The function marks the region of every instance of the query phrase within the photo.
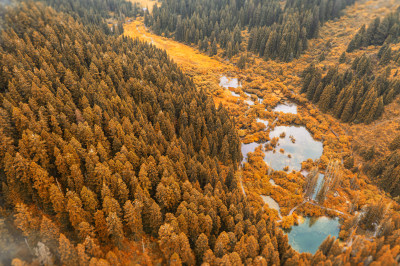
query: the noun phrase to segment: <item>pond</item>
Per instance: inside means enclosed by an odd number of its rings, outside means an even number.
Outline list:
[[[265,126],[264,132],[268,127],[269,122],[267,120],[259,119],[261,118],[256,118],[256,122],[259,123],[263,123]]]
[[[282,218],[280,210],[280,206],[279,205],[273,198],[269,196],[261,195],[262,198],[265,204],[268,204],[268,207],[271,209],[273,209],[277,211],[280,218]]]
[[[245,103],[250,106],[254,105],[256,103],[252,100],[244,100]]]
[[[245,100],[245,102],[249,105],[254,105],[255,103],[252,98],[252,95],[254,95],[247,92],[244,92],[244,94],[251,100]],[[261,103],[264,101],[262,100],[264,99],[260,98],[254,94],[257,98],[258,103],[262,104]]]
[[[269,135],[271,139],[275,137],[279,137],[285,131],[285,138],[279,138],[275,153],[272,151],[264,151],[264,161],[272,168],[277,171],[282,170],[287,166],[292,170],[301,171],[301,163],[309,158],[313,160],[320,158],[323,152],[323,144],[320,142],[313,139],[311,135],[305,127],[291,126],[277,126]],[[256,148],[262,145],[262,149],[267,142],[258,143],[255,142],[241,145],[241,150],[243,157],[243,162],[247,161],[248,156],[246,155],[250,152],[254,152]],[[279,152],[280,148],[284,149],[284,153]],[[291,158],[287,157],[290,153]]]
[[[270,134],[270,138],[279,137],[285,131],[285,138],[280,138],[276,147],[276,152],[270,151],[266,151],[264,160],[269,163],[274,170],[283,170],[285,166],[289,166],[289,170],[301,171],[301,163],[309,158],[313,160],[320,158],[323,152],[323,145],[321,142],[314,140],[311,135],[305,127],[291,126],[277,126]],[[279,152],[280,149],[284,149],[284,153]],[[291,158],[287,157],[290,153]]]
[[[240,82],[239,82],[238,78],[232,78],[224,76],[223,75],[220,79],[220,81],[219,85],[227,89],[232,88],[237,88],[241,86]]]
[[[287,231],[289,242],[292,248],[301,253],[304,252],[308,252],[314,254],[318,249],[320,245],[329,235],[333,236],[338,237],[340,229],[339,218],[319,217],[320,218],[312,217],[305,217],[304,222],[296,226],[292,226],[290,230]]]
[[[232,96],[236,97],[240,97],[240,94],[233,91],[229,90],[231,92]]]
[[[318,177],[317,183],[314,190],[312,197],[313,200],[316,200],[316,198],[318,194],[318,193],[322,187],[324,183],[324,175],[320,173]]]
[[[260,143],[252,142],[254,143],[244,144],[242,142],[241,146],[241,150],[243,157],[243,161],[241,162],[247,162],[248,154],[248,153],[253,152],[254,152],[256,148],[264,144],[258,144]]]
[[[282,104],[279,104],[274,108],[273,109],[274,112],[279,112],[291,114],[297,114],[297,105],[293,103],[287,102],[286,102]]]

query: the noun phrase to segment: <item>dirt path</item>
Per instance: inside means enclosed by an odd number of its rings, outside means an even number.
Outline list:
[[[341,211],[335,209],[329,208],[322,206],[319,204],[309,200],[304,200],[303,202],[291,209],[288,215],[288,216],[292,215],[295,210],[301,206],[307,203],[310,203],[311,205],[319,207],[325,210],[335,212],[341,215],[349,215]]]
[[[295,210],[304,204],[308,202],[309,201],[305,200],[303,202],[291,209],[288,215],[288,216],[292,215]]]

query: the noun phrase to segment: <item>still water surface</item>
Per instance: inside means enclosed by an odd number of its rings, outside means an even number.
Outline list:
[[[303,223],[296,226],[292,226],[289,232],[287,232],[289,243],[292,247],[294,249],[299,252],[308,252],[314,254],[318,249],[320,245],[329,235],[333,236],[338,237],[340,229],[339,219],[337,218],[321,217],[317,218],[313,217],[306,217]]]

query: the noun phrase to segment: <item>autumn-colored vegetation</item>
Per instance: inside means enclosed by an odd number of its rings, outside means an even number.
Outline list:
[[[342,9],[354,3],[354,0],[341,0],[337,1],[327,0],[320,0],[308,1],[296,0],[286,1],[283,8],[279,1],[239,1],[233,3],[229,1],[205,1],[201,0],[184,2],[172,0],[166,0],[159,9],[156,5],[151,14],[145,16],[145,24],[150,27],[157,34],[163,34],[178,41],[197,45],[199,50],[207,52],[211,55],[216,55],[219,47],[224,50],[224,56],[231,58],[242,51],[242,31],[246,29],[249,33],[249,38],[245,46],[247,51],[251,51],[266,59],[277,59],[285,61],[290,61],[298,57],[307,47],[307,40],[317,36],[321,25],[326,21],[339,16]],[[238,65],[243,65],[245,60],[242,56]]]
[[[299,94],[301,81],[299,75],[315,56],[316,46],[289,64],[270,60],[266,62],[255,54],[243,52],[252,34],[242,30],[239,53],[233,52],[232,43],[223,49],[220,44],[209,53],[201,45],[192,47],[152,33],[143,25],[143,18],[133,19],[146,13],[136,5],[109,3],[100,11],[93,10],[92,16],[82,18],[82,13],[87,7],[71,0],[74,5],[67,9],[57,1],[48,1],[56,9],[68,14],[62,14],[40,4],[22,4],[6,11],[0,52],[1,116],[1,158],[0,258],[4,257],[5,264],[52,263],[69,265],[156,264],[191,265],[205,263],[212,265],[271,264],[356,264],[374,261],[383,265],[395,265],[399,250],[400,228],[399,205],[377,188],[357,167],[358,157],[353,152],[352,139],[344,129],[348,127],[322,111]],[[279,138],[270,140],[269,132],[279,125],[297,125],[306,127],[315,139],[323,142],[324,150],[320,160],[303,162],[302,169],[314,174],[325,173],[326,181],[315,200],[309,199],[315,188],[316,179],[296,171],[274,171],[264,162],[261,148],[248,155],[248,162],[237,168],[241,160],[239,135],[242,142],[271,141],[264,148],[280,152]],[[287,237],[279,227],[287,229],[301,220],[301,216],[339,216],[341,220],[340,241],[332,238],[326,239],[316,254],[299,254],[288,246]],[[276,113],[272,110],[279,102],[295,102],[299,108],[297,114]],[[221,75],[238,77],[242,87],[225,89],[218,86]],[[260,195],[268,195],[279,203],[282,217],[263,202]],[[331,58],[327,52],[325,59],[318,56],[318,67]],[[256,121],[257,117],[268,121],[268,127]],[[230,47],[230,61],[223,60]],[[397,141],[393,140],[390,148],[396,150]],[[251,99],[256,104],[249,106],[245,101]],[[318,38],[308,42],[314,44],[322,41]],[[336,22],[325,22],[328,29]],[[336,63],[341,54],[335,50]],[[318,30],[327,35],[325,26]],[[353,54],[346,54],[346,60],[353,58]],[[232,96],[231,91],[238,93],[240,97]],[[374,151],[360,152],[366,156]]]
[[[249,56],[245,71],[231,70],[228,74],[239,77],[242,83],[242,88],[232,90],[242,95],[239,101],[227,90],[212,86],[213,95],[216,102],[222,102],[234,117],[239,129],[239,135],[243,137],[242,141],[246,143],[262,140],[268,140],[268,133],[259,131],[263,129],[253,120],[257,117],[268,120],[270,124],[276,120],[276,115],[270,110],[282,99],[289,99],[299,104],[299,115],[285,115],[280,117],[276,125],[292,124],[305,125],[316,139],[324,140],[324,154],[317,165],[323,169],[327,166],[330,157],[352,159],[350,140],[340,124],[330,117],[323,115],[303,98],[293,94],[294,87],[290,87],[300,81],[296,77],[288,75],[284,70],[290,68],[291,64],[284,66],[273,61],[263,64],[256,58]],[[262,160],[262,154],[258,153],[258,157],[249,157],[250,165],[245,164],[242,176],[249,200],[263,204],[258,195],[270,195],[279,202],[283,215],[302,202],[302,191],[303,177],[300,175],[289,184],[285,173],[280,177],[272,176],[277,184],[281,183],[280,189],[271,186],[268,190],[262,188],[269,186],[268,168]],[[348,213],[350,204],[349,199],[356,200],[363,198],[361,206],[374,201],[370,190],[376,193],[381,194],[374,186],[366,185],[365,178],[344,169],[343,179],[336,192],[328,196],[324,205]],[[314,205],[305,204],[299,207],[297,212],[306,215],[338,215],[337,212],[327,210]],[[246,104],[242,101],[243,91],[254,93],[260,98],[264,99],[263,104],[257,104],[248,108]],[[222,73],[216,71],[217,75],[213,78],[203,76],[205,80],[216,83]],[[296,194],[288,193],[289,186],[294,187],[293,191],[297,191],[297,201]],[[313,166],[314,162],[309,162],[303,166],[307,169]],[[301,58],[293,65],[300,64],[305,59]],[[342,234],[345,240],[350,234]],[[289,220],[285,219],[284,227]],[[175,56],[173,51],[170,56]],[[242,116],[245,111],[247,116]],[[277,216],[272,211],[271,215]],[[351,192],[355,188],[357,192]],[[281,190],[281,195],[277,194]],[[235,56],[232,61],[235,62]]]

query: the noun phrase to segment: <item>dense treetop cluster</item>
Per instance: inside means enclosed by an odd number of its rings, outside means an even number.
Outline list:
[[[31,2],[7,11],[0,49],[1,124],[0,133],[2,141],[0,152],[1,184],[1,205],[14,213],[16,226],[43,257],[67,265],[98,263],[106,259],[111,263],[115,256],[113,252],[104,253],[108,244],[123,250],[125,240],[140,241],[145,234],[159,239],[159,248],[167,261],[177,259],[188,264],[204,261],[241,261],[252,260],[262,254],[265,261],[277,264],[289,248],[287,239],[268,217],[250,207],[238,188],[234,170],[241,157],[238,138],[233,122],[222,107],[216,109],[212,99],[196,89],[193,84],[168,57],[165,52],[140,41],[107,35],[101,30],[92,27],[90,31],[72,18]],[[7,252],[7,242],[2,242],[3,252]]]
[[[394,197],[400,197],[400,154],[399,145],[400,141],[399,136],[392,141],[391,146],[392,152],[388,155],[378,159],[377,161],[372,164],[368,164],[365,170],[367,170],[368,174],[373,180],[377,182],[380,187],[389,193]],[[396,148],[394,146],[395,144]]]
[[[195,87],[193,83],[168,56],[166,52],[146,43],[109,33],[90,18],[99,17],[105,23],[101,10],[91,9],[95,15],[88,19],[83,19],[79,11],[91,7],[78,0],[67,13],[62,13],[42,4],[23,3],[7,9],[2,20],[0,39],[0,160],[0,263],[19,265],[25,263],[75,265],[113,265],[137,263],[150,264],[156,261],[176,265],[199,265],[203,262],[213,265],[278,264],[362,263],[372,255],[372,259],[395,264],[400,222],[395,218],[388,223],[390,237],[383,237],[377,245],[359,238],[355,247],[341,248],[337,239],[328,238],[316,254],[298,254],[288,244],[287,237],[263,209],[251,206],[238,186],[237,165],[241,160],[240,141],[233,121],[222,106],[216,108],[212,99]],[[28,244],[32,251],[24,253],[15,248],[14,240],[20,249]],[[119,5],[108,10],[124,9]],[[107,5],[113,5],[114,1],[106,1]]]
[[[84,0],[86,1],[78,0],[41,0],[46,4],[52,7],[57,11],[66,13],[72,16],[76,20],[80,21],[88,26],[92,24],[98,26],[107,34],[113,34],[118,35],[123,33],[123,27],[122,25],[125,21],[126,17],[136,18],[136,17],[144,14],[143,10],[135,3],[133,5],[131,1],[121,0]],[[105,19],[109,19],[110,26]]]
[[[378,62],[364,55],[354,59],[351,66],[343,73],[339,72],[337,67],[331,67],[323,77],[322,71],[311,65],[304,71],[302,92],[306,93],[306,97],[313,102],[317,104],[322,111],[326,112],[328,111],[344,122],[369,123],[380,117],[384,109],[384,106],[391,102],[400,93],[400,81],[396,78],[390,78],[390,68],[384,68],[393,57],[383,49],[378,58]],[[377,71],[378,65],[380,72]]]
[[[249,30],[250,36],[247,45],[247,50],[258,54],[265,59],[278,59],[284,61],[289,61],[299,56],[307,47],[307,40],[318,35],[320,24],[339,16],[342,9],[354,3],[354,0],[288,0],[283,8],[279,0],[268,1],[250,0],[252,1],[234,0],[213,1],[209,0],[165,0],[160,8],[154,7],[152,14],[146,14],[145,23],[157,34],[164,34],[168,36],[173,36],[176,40],[190,44],[198,45],[200,50],[207,51],[212,55],[217,54],[217,48],[221,47],[228,58],[240,52],[242,40],[241,30]]]

